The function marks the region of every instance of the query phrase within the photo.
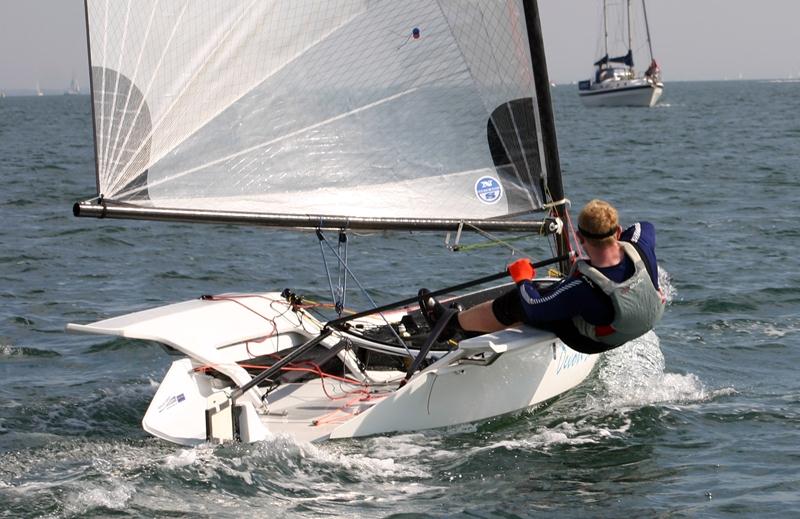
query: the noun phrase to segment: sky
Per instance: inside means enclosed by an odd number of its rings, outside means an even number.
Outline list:
[[[736,79],[800,78],[800,0],[648,0],[647,9],[655,55],[662,69],[664,81]],[[74,74],[85,92],[88,81],[88,71],[83,0],[0,0],[0,90],[10,93],[32,93],[38,82],[45,93],[61,93],[67,88]],[[539,0],[550,79],[557,83],[567,83],[590,77],[593,61],[599,57],[600,0]]]

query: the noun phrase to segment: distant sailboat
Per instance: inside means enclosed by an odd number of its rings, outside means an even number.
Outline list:
[[[607,0],[603,0],[603,16],[604,50],[603,56],[594,63],[595,71],[593,79],[579,82],[579,95],[585,106],[653,106],[661,96],[664,87],[661,78],[661,71],[653,56],[653,52],[644,0],[641,4],[650,62],[649,66],[642,76],[637,76],[634,69],[633,28],[631,0],[624,0],[627,7],[625,15],[626,25],[615,28],[620,32],[626,32],[622,39],[627,39],[627,53],[610,58],[609,49],[609,33],[608,24],[609,16]]]
[[[40,87],[39,82],[37,82],[36,87],[36,96],[42,96],[44,95]]]
[[[70,84],[69,88],[65,91],[65,95],[78,95],[81,93],[80,88],[80,86],[77,80],[73,74]]]

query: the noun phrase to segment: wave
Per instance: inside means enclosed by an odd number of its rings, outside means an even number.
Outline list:
[[[652,331],[644,336],[603,354],[594,379],[557,400],[545,409],[529,414],[524,423],[511,427],[510,436],[485,445],[480,450],[497,449],[531,451],[539,452],[562,447],[606,442],[629,435],[641,422],[651,420],[652,409],[696,404],[729,393],[729,389],[709,390],[696,375],[665,372],[665,361],[658,336]]]
[[[33,516],[80,517],[91,511],[119,510],[128,506],[135,491],[135,485],[127,481],[153,462],[153,449],[145,444],[124,444],[113,442],[84,439],[69,439],[50,437],[38,447],[15,450],[0,455],[6,486],[3,492],[8,498],[8,512],[17,516]],[[54,479],[50,473],[56,469],[60,476]]]
[[[761,342],[757,344],[747,339],[752,338],[772,341],[790,336],[800,331],[800,319],[793,317],[791,318],[784,318],[777,321],[753,318],[716,319],[705,324],[698,324],[699,328],[717,335],[730,335],[731,333],[744,338],[743,344],[748,347],[764,346]],[[780,345],[784,347],[790,347],[789,343]],[[729,346],[733,346],[729,339]]]
[[[316,444],[303,443],[279,434],[259,443],[181,448],[153,439],[128,439],[141,413],[136,410],[154,390],[145,384],[124,384],[114,391],[96,391],[69,410],[47,419],[50,424],[62,423],[60,434],[89,435],[93,438],[57,438],[19,453],[0,455],[10,488],[30,509],[42,512],[39,503],[56,501],[67,516],[110,515],[120,510],[135,510],[144,516],[202,514],[243,515],[271,510],[271,515],[350,515],[352,503],[358,503],[358,516],[381,516],[402,511],[425,513],[445,504],[453,507],[452,497],[446,497],[453,483],[478,492],[483,480],[535,461],[539,471],[553,472],[547,461],[553,451],[596,445],[603,449],[632,435],[644,420],[653,421],[654,408],[686,405],[710,399],[718,393],[707,389],[695,375],[667,373],[658,337],[652,333],[604,355],[592,380],[549,406],[483,423],[431,431]],[[491,483],[490,504],[519,499],[496,494],[504,487]],[[648,456],[634,449],[626,454],[636,464]],[[590,463],[613,463],[608,456]],[[56,480],[50,477],[52,469],[60,475]],[[484,506],[473,500],[468,507]]]
[[[218,277],[218,273],[199,274],[195,272],[190,273],[180,272],[173,270],[165,271],[157,273],[154,277],[158,279],[171,280],[185,280],[209,282],[215,281]]]
[[[621,347],[606,353],[601,362],[599,377],[604,390],[596,400],[594,405],[598,411],[612,412],[621,409],[633,409],[660,404],[682,404],[706,401],[714,395],[704,385],[696,375],[669,373],[665,371],[665,361],[658,336],[653,331]]]
[[[140,350],[145,345],[150,345],[154,347],[161,347],[158,343],[136,339],[131,339],[120,337],[115,337],[101,343],[90,346],[86,351],[86,353],[98,353],[111,351],[130,350]]]
[[[658,265],[658,281],[659,285],[668,305],[671,304],[677,295],[677,290],[673,285],[670,273],[662,267]]]
[[[22,358],[26,357],[41,358],[59,357],[61,354],[55,351],[30,347],[7,345],[0,344],[0,359],[7,358]]]

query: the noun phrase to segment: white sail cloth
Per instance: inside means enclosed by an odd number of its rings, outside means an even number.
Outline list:
[[[87,0],[99,192],[107,200],[152,207],[255,212],[259,213],[431,218],[494,218],[541,209],[543,173],[534,81],[522,4],[515,0],[370,1],[296,0]],[[527,98],[527,108],[496,112],[506,103]]]

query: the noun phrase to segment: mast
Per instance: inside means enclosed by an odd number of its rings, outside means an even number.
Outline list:
[[[546,177],[547,183],[545,193],[549,191],[551,198],[551,202],[562,202],[554,207],[554,211],[559,218],[566,221],[566,207],[563,202],[564,194],[550,89],[550,84],[547,69],[538,5],[536,0],[524,0],[524,10],[534,77],[535,93],[539,110],[541,137],[543,142]],[[569,250],[568,234],[565,230],[554,237],[558,256],[565,255]],[[570,269],[568,260],[562,260],[559,265],[562,272],[566,272]]]
[[[604,55],[608,58],[608,35],[607,12],[607,0],[603,0],[603,16],[604,38]]]
[[[97,129],[94,95],[94,86],[92,64],[92,54],[89,25],[89,13],[88,0],[84,0],[85,16],[85,22],[87,49],[87,54],[89,78],[89,91],[91,103],[92,117],[92,128],[94,149],[95,167],[96,192],[99,194],[101,189],[99,176],[100,172],[100,168],[98,154]]]
[[[631,12],[631,0],[627,0],[627,21],[628,43],[628,56],[632,55],[632,35]],[[629,65],[629,69],[633,67]]]
[[[646,10],[646,5],[645,0],[642,0],[642,7],[644,18],[646,33],[647,40],[650,56],[651,63],[654,57],[651,40]]]

